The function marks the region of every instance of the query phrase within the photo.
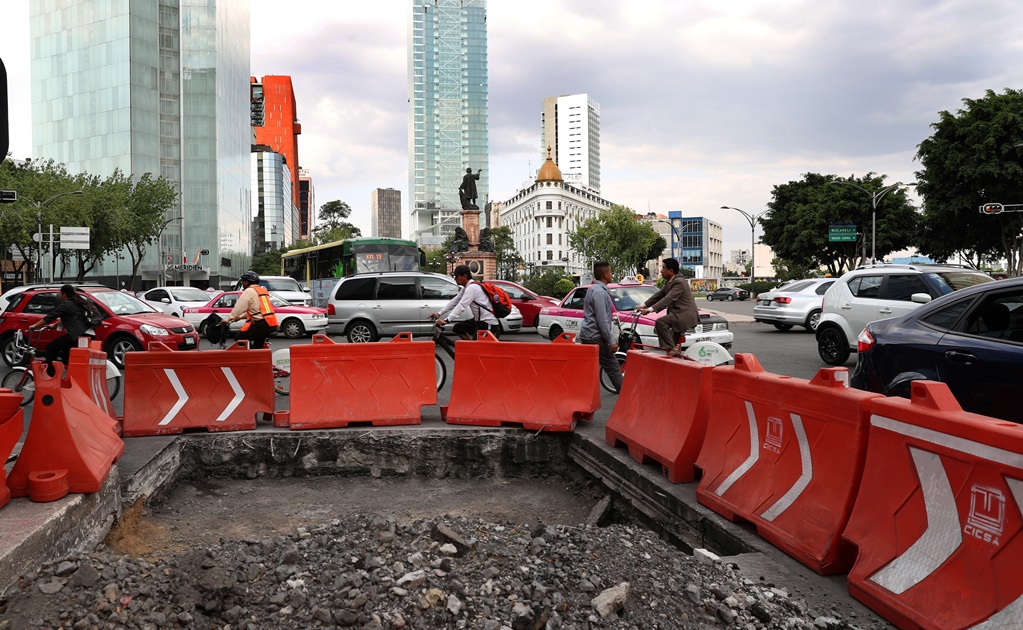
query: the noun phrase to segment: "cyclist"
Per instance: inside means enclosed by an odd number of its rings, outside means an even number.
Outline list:
[[[225,325],[243,318],[247,320],[239,333],[235,335],[235,340],[248,340],[251,349],[260,349],[264,347],[267,338],[277,330],[278,324],[275,312],[271,303],[267,289],[259,284],[259,276],[254,271],[250,270],[242,274],[240,278],[243,290],[230,314],[221,322]]]
[[[70,284],[65,284],[59,291],[59,297],[60,301],[56,307],[41,320],[28,326],[29,331],[44,328],[55,328],[58,324],[63,326],[65,334],[46,345],[45,360],[47,364],[47,374],[52,377],[55,373],[52,363],[58,359],[67,367],[71,349],[77,345],[79,337],[85,334],[88,327],[87,313],[89,312],[87,299]]]
[[[698,310],[687,280],[679,275],[679,262],[673,258],[663,259],[660,273],[667,283],[636,310],[643,314],[667,309],[667,314],[657,320],[654,327],[661,349],[666,350],[669,356],[680,356],[680,351],[677,347],[678,338],[688,329],[694,327],[700,322]]]
[[[458,294],[437,313],[432,313],[430,317],[436,319],[436,325],[442,327],[468,309],[473,314],[473,319],[456,322],[452,330],[463,340],[476,339],[479,330],[490,330],[496,337],[500,337],[500,326],[498,320],[490,308],[491,303],[488,297],[478,283],[472,282],[471,271],[467,265],[458,265],[454,270],[453,276],[457,284],[461,287]]]

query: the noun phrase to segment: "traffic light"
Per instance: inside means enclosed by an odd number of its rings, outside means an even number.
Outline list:
[[[1003,205],[1000,203],[988,203],[981,206],[980,210],[982,214],[986,214],[990,215],[999,214],[1003,212]]]

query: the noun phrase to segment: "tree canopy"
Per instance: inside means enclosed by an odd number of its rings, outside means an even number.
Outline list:
[[[776,255],[793,266],[815,269],[824,266],[834,275],[857,266],[869,255],[871,243],[872,201],[869,195],[851,186],[831,183],[835,181],[849,182],[871,193],[883,191],[886,176],[869,173],[862,177],[840,178],[834,175],[808,173],[800,180],[774,186],[768,207],[770,212],[760,218],[764,233],[762,241],[770,246]],[[913,243],[919,220],[917,212],[906,196],[905,188],[898,186],[880,198],[877,205],[876,254],[879,259],[890,253],[907,247]],[[829,228],[832,223],[854,223],[859,237],[858,242],[829,242]]]
[[[1018,146],[1023,140],[1023,90],[1005,89],[1000,95],[989,89],[981,99],[963,99],[963,107],[954,114],[947,111],[939,112],[933,135],[921,142],[916,156],[923,168],[916,173],[918,193],[923,197],[923,218],[917,244],[922,253],[938,260],[945,260],[961,256],[979,266],[982,259],[997,256],[1007,259],[1009,275],[1017,276],[1023,273],[1022,241],[1023,215],[1017,212],[992,215],[980,214],[979,207],[984,203],[1023,204],[1023,147]]]
[[[339,200],[335,200],[323,204],[319,209],[317,219],[318,224],[313,230],[315,237],[316,244],[321,244],[333,242],[349,238],[361,236],[361,230],[347,220],[351,214],[351,209],[348,204]]]
[[[615,274],[620,276],[634,273],[652,259],[657,258],[666,246],[666,241],[650,224],[639,220],[633,210],[621,205],[616,205],[601,211],[596,217],[583,221],[574,232],[569,234],[569,243],[575,251],[582,253],[588,261],[604,260],[610,263]]]

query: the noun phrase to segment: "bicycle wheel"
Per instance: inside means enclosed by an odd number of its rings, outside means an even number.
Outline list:
[[[5,375],[2,381],[0,381],[0,387],[8,389],[22,396],[21,406],[25,406],[31,403],[34,397],[34,377],[30,368],[20,367],[12,367],[12,371]]]
[[[111,401],[117,397],[121,387],[121,373],[111,361],[107,360],[106,365],[106,381],[109,397]]]
[[[600,384],[605,390],[611,393],[616,393],[615,388],[609,376],[602,367],[600,370]],[[620,369],[623,377],[625,372],[625,357],[617,357]]]
[[[439,354],[435,353],[435,361],[436,383],[437,390],[439,391],[444,387],[446,380],[446,365]]]

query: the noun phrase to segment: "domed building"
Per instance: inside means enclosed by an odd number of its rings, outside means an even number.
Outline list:
[[[546,160],[539,170],[533,184],[517,192],[515,196],[505,202],[500,214],[500,224],[511,228],[516,250],[521,254],[529,268],[544,267],[559,267],[571,275],[579,275],[588,271],[588,262],[581,252],[574,252],[569,244],[568,235],[575,232],[581,222],[597,216],[600,211],[614,205],[591,191],[565,183],[561,171],[550,155],[551,150],[548,146]]]

